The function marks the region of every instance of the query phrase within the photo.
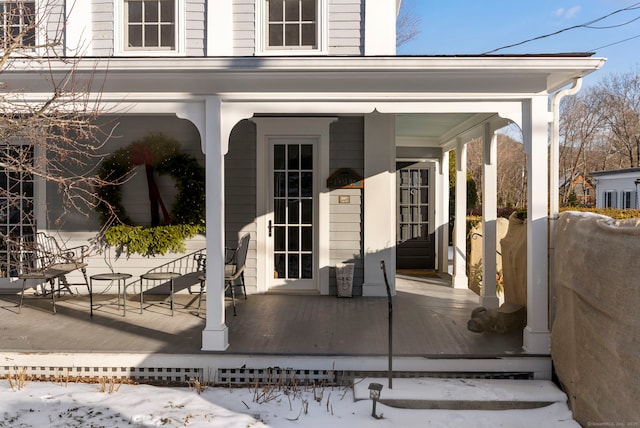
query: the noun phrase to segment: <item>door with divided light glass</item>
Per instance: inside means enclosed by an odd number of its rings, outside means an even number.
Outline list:
[[[316,279],[317,273],[317,227],[317,192],[315,182],[316,153],[317,139],[304,137],[295,138],[278,138],[270,139],[270,175],[271,179],[269,200],[270,206],[270,217],[268,224],[269,257],[271,261],[266,265],[273,268],[269,289],[274,290],[291,290],[308,291],[317,289]]]
[[[398,199],[396,265],[397,269],[435,269],[435,237],[431,231],[430,222],[430,170],[424,163],[406,162],[397,163]]]

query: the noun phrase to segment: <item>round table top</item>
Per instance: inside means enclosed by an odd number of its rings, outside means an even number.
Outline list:
[[[181,276],[181,274],[174,272],[151,272],[141,275],[142,280],[143,279],[152,280],[168,280]]]
[[[121,280],[128,279],[132,277],[132,275],[127,273],[105,273],[101,274],[92,275],[89,279],[98,280]]]

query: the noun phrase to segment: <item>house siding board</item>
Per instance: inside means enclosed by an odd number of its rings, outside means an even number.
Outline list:
[[[206,9],[205,0],[186,0],[185,31],[185,51],[187,56],[204,56],[204,49],[205,45],[204,41],[206,37],[205,29],[206,25]]]
[[[353,283],[353,295],[361,295],[364,278],[363,247],[362,237],[363,233],[363,194],[361,189],[330,189],[330,264],[335,267],[337,263],[355,262],[355,267]],[[332,124],[330,136],[330,173],[345,167],[353,169],[362,176],[364,169],[364,122],[362,117],[340,117],[338,121]],[[330,294],[337,294],[337,286],[335,274],[333,267],[330,274]],[[340,204],[337,196],[349,196],[349,204]]]
[[[64,33],[62,29],[64,26],[64,4],[59,0],[53,0],[48,6],[47,27],[47,34],[46,38],[50,41],[58,40],[62,41],[64,46]],[[78,47],[69,47],[73,49]]]
[[[256,50],[255,19],[255,0],[235,0],[233,3],[233,45],[234,55],[239,56],[250,56],[254,54]]]
[[[255,238],[256,234],[256,220],[257,216],[256,199],[256,128],[254,123],[244,120],[237,124],[231,133],[228,153],[225,156],[225,237],[226,247],[233,248],[237,245],[239,238],[246,233],[252,234],[246,261],[245,282],[248,292],[255,292],[257,288],[257,255]]]
[[[363,35],[363,22],[364,18],[363,7],[363,1],[359,0],[329,0],[328,27],[329,34],[328,47],[329,55],[362,55],[364,50]]]
[[[93,0],[92,5],[92,34],[93,32],[92,49],[93,55],[98,56],[108,57],[112,55],[114,50],[114,30],[115,24],[114,9],[114,5],[113,1],[103,0]]]

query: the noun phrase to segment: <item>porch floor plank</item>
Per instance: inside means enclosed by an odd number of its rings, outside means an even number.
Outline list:
[[[86,352],[201,354],[201,336],[205,323],[203,313],[196,317],[197,295],[179,294],[176,298],[176,313],[171,317],[168,306],[146,301],[143,315],[138,313],[138,302],[132,295],[126,317],[122,317],[122,308],[108,304],[111,296],[96,296],[96,301],[104,304],[94,309],[94,318],[89,317],[88,296],[65,296],[57,300],[58,314],[52,314],[50,299],[32,298],[26,300],[21,314],[17,314],[18,295],[0,295],[0,350],[27,352]],[[233,316],[232,307],[226,307],[230,346],[225,353],[238,354],[380,356],[388,353],[388,303],[386,297],[366,297],[338,298],[334,296],[263,294],[237,298],[237,316]],[[398,291],[393,300],[393,351],[396,356],[463,357],[512,356],[522,352],[522,334],[479,334],[468,331],[466,325],[472,309],[477,306],[478,297],[469,290],[456,290],[445,286],[443,280],[406,277],[397,277]]]

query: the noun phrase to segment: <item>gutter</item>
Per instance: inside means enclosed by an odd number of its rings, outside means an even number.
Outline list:
[[[551,328],[555,314],[555,298],[552,292],[554,287],[554,280],[553,282],[555,267],[554,263],[555,249],[555,234],[556,224],[559,217],[559,128],[560,102],[566,96],[575,95],[580,89],[582,85],[582,77],[573,78],[573,83],[571,87],[566,89],[560,90],[553,94],[551,105],[552,105],[550,153],[549,204],[549,226],[548,249],[548,277],[550,306],[549,315],[549,328]]]

